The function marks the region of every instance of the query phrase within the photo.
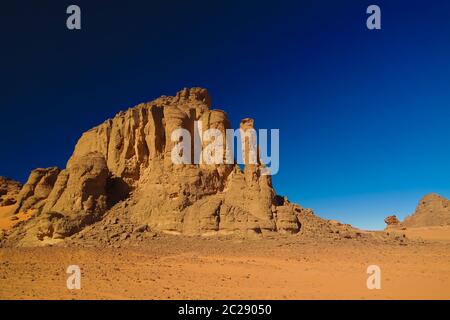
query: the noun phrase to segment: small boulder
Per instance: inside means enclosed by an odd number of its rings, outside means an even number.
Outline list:
[[[390,227],[395,227],[400,225],[400,222],[396,216],[397,215],[392,215],[387,217],[386,217],[384,221],[387,225],[388,229]]]

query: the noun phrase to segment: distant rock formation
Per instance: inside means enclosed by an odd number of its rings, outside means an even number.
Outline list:
[[[199,88],[181,90],[174,97],[164,96],[147,103],[143,103],[118,114],[113,118],[84,133],[78,141],[65,169],[51,168],[34,170],[16,198],[16,213],[35,208],[36,212],[33,217],[10,232],[9,239],[19,245],[35,245],[46,239],[63,239],[79,232],[96,221],[103,221],[102,231],[122,220],[127,219],[127,225],[140,230],[150,230],[175,234],[196,235],[229,234],[237,232],[248,234],[275,233],[296,234],[302,230],[302,223],[306,225],[305,233],[317,228],[331,234],[339,234],[339,230],[345,230],[344,234],[350,234],[354,229],[347,225],[333,224],[314,216],[312,212],[299,206],[276,194],[270,176],[261,174],[264,165],[259,161],[255,164],[245,163],[243,170],[236,164],[209,165],[205,164],[174,164],[171,159],[171,153],[175,144],[170,137],[174,129],[182,128],[194,135],[196,121],[201,120],[202,130],[214,128],[223,132],[232,126],[225,111],[211,109],[211,99],[206,89]],[[247,118],[239,126],[244,130],[253,128],[253,119]],[[132,231],[124,225],[122,230]]]
[[[425,196],[420,200],[415,212],[415,213],[405,218],[405,219],[402,223],[403,226],[408,227],[415,227],[438,226],[446,226],[450,225],[450,200],[447,199],[437,194],[432,193]]]
[[[391,227],[396,227],[400,225],[400,222],[396,216],[397,215],[392,215],[385,218],[384,222],[386,223],[388,228]]]
[[[443,226],[450,226],[450,200],[447,199],[435,193],[431,193],[423,197],[419,202],[414,213],[411,215],[406,217],[403,222],[399,221],[395,215],[387,217],[384,221],[387,225],[387,229],[394,228],[415,228],[420,227]]]
[[[16,203],[16,198],[22,187],[22,185],[18,182],[8,178],[0,176],[0,207],[12,205]]]

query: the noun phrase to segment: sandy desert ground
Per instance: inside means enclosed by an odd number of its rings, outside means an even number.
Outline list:
[[[160,236],[138,247],[97,248],[56,247],[0,249],[0,299],[7,299],[450,299],[450,241],[445,240],[398,244],[369,241],[343,240],[337,241],[303,240],[296,237],[279,237],[271,239],[248,240],[195,237]],[[67,290],[66,285],[66,267],[73,264],[81,266],[81,290]],[[368,290],[366,284],[368,266],[374,264],[381,268],[381,290]]]

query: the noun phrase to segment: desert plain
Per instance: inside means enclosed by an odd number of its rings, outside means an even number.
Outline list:
[[[0,248],[0,299],[450,299],[450,228],[443,228],[439,233],[440,240],[435,240],[436,232],[418,230],[413,232],[415,239],[422,231],[423,240],[413,240],[405,244],[399,244],[380,241],[362,241],[351,239],[321,241],[317,239],[303,240],[289,236],[264,239],[212,238],[199,237],[159,236],[138,245],[122,246],[118,248],[76,247]],[[67,290],[66,282],[69,275],[65,271],[69,265],[79,265],[81,269],[81,290]],[[378,265],[381,270],[381,289],[368,290],[366,283],[369,276],[366,271],[369,265]]]

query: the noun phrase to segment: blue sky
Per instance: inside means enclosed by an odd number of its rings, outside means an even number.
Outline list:
[[[385,215],[396,214],[401,218],[413,212],[418,201],[425,193],[436,192],[450,198],[450,2],[445,0],[425,1],[310,1],[188,1],[129,1],[125,4],[87,1],[28,1],[2,6],[0,28],[2,40],[0,84],[1,140],[0,174],[24,181],[35,167],[64,166],[82,132],[102,122],[119,111],[164,94],[171,95],[183,87],[200,86],[208,88],[213,98],[214,107],[226,110],[236,128],[241,118],[253,117],[258,128],[280,128],[280,171],[273,179],[278,192],[328,218],[340,220],[364,228],[383,228]],[[66,30],[66,6],[77,3],[82,9],[82,31]],[[382,30],[370,31],[366,28],[366,7],[371,4],[379,4],[382,14]]]

